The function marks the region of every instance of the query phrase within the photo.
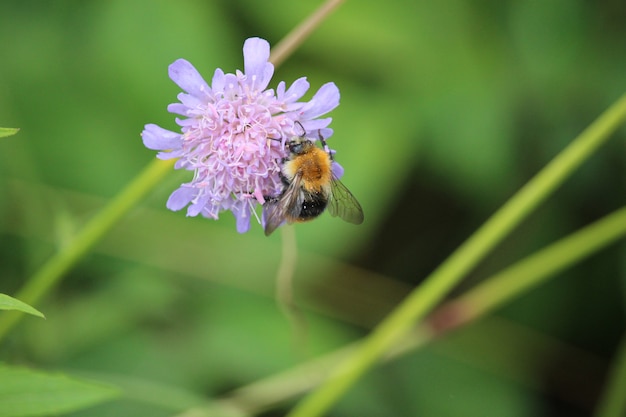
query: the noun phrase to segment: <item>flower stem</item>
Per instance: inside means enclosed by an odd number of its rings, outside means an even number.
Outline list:
[[[599,117],[506,203],[417,288],[367,337],[356,352],[336,368],[330,377],[315,391],[298,403],[288,416],[293,417],[310,417],[322,415],[370,368],[402,337],[407,334],[416,321],[426,314],[479,262],[515,227],[553,191],[602,144],[607,140],[609,136],[626,118],[626,93]]]
[[[297,26],[278,43],[274,47],[271,52],[269,60],[277,67],[300,46],[305,39],[325,20],[327,16],[343,3],[345,0],[328,0],[305,20]]]
[[[281,227],[282,247],[282,255],[276,279],[276,300],[279,307],[291,325],[294,337],[294,346],[301,352],[305,352],[307,337],[307,321],[302,311],[294,301],[293,296],[293,280],[297,263],[297,256],[298,252],[295,231],[295,227],[291,225],[284,225]]]
[[[104,209],[94,216],[72,240],[43,265],[18,293],[15,297],[28,304],[34,305],[61,279],[63,275],[111,229],[113,225],[143,198],[148,192],[154,188],[171,169],[174,161],[167,161],[155,160],[146,167],[126,188],[107,204]],[[0,340],[4,337],[24,314],[12,311],[0,316]]]

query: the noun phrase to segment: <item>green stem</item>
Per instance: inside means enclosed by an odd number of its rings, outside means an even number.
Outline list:
[[[312,417],[321,415],[326,411],[388,350],[402,337],[407,334],[416,321],[426,314],[496,245],[593,153],[626,118],[626,95],[624,95],[609,108],[519,191],[417,288],[366,338],[358,350],[338,367],[324,384],[296,405],[287,417]]]
[[[622,417],[626,415],[626,335],[625,333],[616,353],[616,357],[608,379],[608,385],[600,401],[597,409],[594,415],[596,417]]]
[[[27,283],[21,291],[17,294],[17,298],[28,304],[35,304],[46,292],[50,290],[72,266],[100,240],[108,230],[157,184],[171,168],[173,161],[163,162],[157,160],[151,164],[136,178],[80,231],[78,235],[65,247],[48,261]],[[329,14],[345,0],[327,0],[320,8],[291,32],[272,51],[270,60],[277,68]],[[0,341],[22,317],[20,313],[12,311],[0,316]]]
[[[425,345],[441,334],[485,316],[494,311],[495,309],[543,282],[560,271],[572,266],[618,240],[626,236],[626,207],[619,210],[568,236],[496,274],[465,294],[444,304],[434,312],[432,321],[428,324],[422,323],[415,326],[407,337],[403,337],[400,343],[394,344],[393,349],[385,353],[383,360],[392,360]],[[306,392],[320,384],[332,369],[352,355],[359,348],[357,342],[290,369],[239,388],[220,400],[220,404],[232,408],[242,410],[249,414],[257,414]],[[620,371],[616,371],[612,399],[616,403],[626,388],[626,337],[623,348]],[[445,325],[433,332],[432,323]],[[605,414],[596,417],[612,417],[620,414]],[[203,416],[213,415],[206,412]],[[451,318],[452,322],[443,322]]]
[[[114,224],[142,199],[149,191],[153,189],[172,168],[173,161],[164,161],[156,160],[150,164],[119,194],[101,211],[88,222],[72,240],[44,264],[17,294],[16,298],[30,305],[34,305],[61,279],[63,275],[109,231]],[[7,334],[24,314],[12,311],[0,316],[0,340]]]
[[[557,273],[595,252],[600,248],[626,235],[626,206],[584,228],[541,251],[536,253],[493,276],[466,294],[456,299],[454,303],[465,320],[470,320],[498,307],[514,296],[541,282],[547,277]]]

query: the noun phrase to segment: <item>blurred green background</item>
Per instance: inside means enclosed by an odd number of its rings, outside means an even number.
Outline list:
[[[615,0],[445,1],[345,2],[276,73],[271,86],[307,75],[313,93],[325,82],[334,81],[342,92],[341,105],[332,115],[335,134],[330,141],[346,171],[343,181],[363,204],[366,220],[359,228],[328,216],[297,227],[298,267],[295,279],[296,299],[307,315],[307,351],[297,349],[290,324],[274,302],[274,283],[281,252],[280,232],[267,239],[256,223],[248,234],[238,235],[229,212],[216,222],[166,210],[164,202],[177,185],[192,178],[189,172],[174,172],[137,208],[122,220],[38,307],[48,319],[25,318],[0,346],[0,361],[45,370],[61,371],[119,385],[127,392],[119,399],[68,416],[168,416],[361,337],[508,198],[626,90],[626,2]],[[143,147],[139,134],[147,122],[175,130],[174,116],[165,111],[180,90],[167,76],[167,66],[179,57],[189,60],[209,81],[216,66],[229,73],[243,67],[241,46],[247,37],[260,36],[275,44],[319,5],[320,1],[159,1],[25,1],[0,2],[0,126],[22,128],[16,136],[0,140],[0,292],[14,296],[27,279],[156,156]],[[502,308],[494,315],[369,373],[336,407],[332,416],[534,416],[588,416],[602,391],[608,365],[625,326],[626,249],[622,241]],[[459,291],[623,205],[626,193],[625,132],[623,128],[467,279]],[[284,416],[285,409],[265,411],[265,416]]]

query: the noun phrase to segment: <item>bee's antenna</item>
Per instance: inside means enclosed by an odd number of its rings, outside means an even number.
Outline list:
[[[283,139],[282,134],[280,137],[276,138],[268,136],[266,136],[266,139],[276,141],[282,141]]]
[[[305,137],[306,133],[306,131],[302,124],[297,119],[294,123],[294,125],[298,125],[299,126],[302,133],[297,136],[303,137]]]

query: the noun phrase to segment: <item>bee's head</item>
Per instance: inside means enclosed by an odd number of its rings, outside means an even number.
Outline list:
[[[287,147],[292,154],[301,155],[306,153],[310,148],[314,146],[312,142],[308,139],[304,137],[294,137],[287,143]]]

